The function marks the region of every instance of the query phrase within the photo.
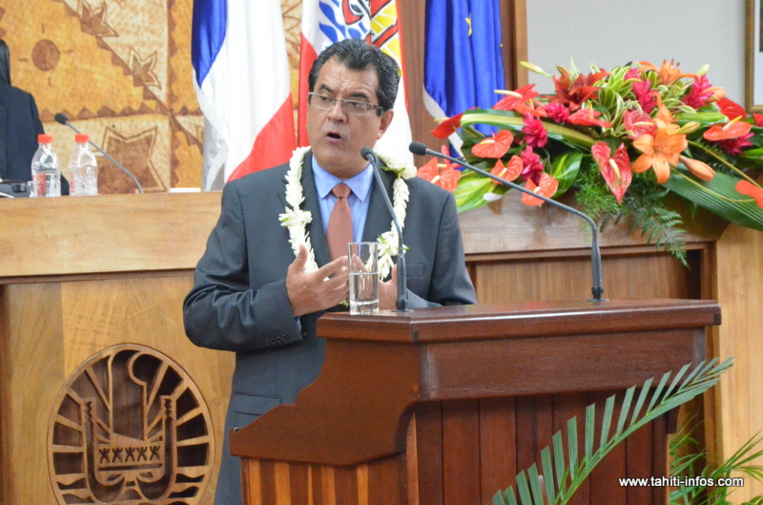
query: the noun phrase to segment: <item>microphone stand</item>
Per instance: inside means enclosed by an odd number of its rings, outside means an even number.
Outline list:
[[[407,284],[405,258],[402,229],[395,214],[393,205],[386,190],[381,177],[378,158],[374,152],[369,148],[364,147],[361,151],[362,156],[372,164],[373,172],[376,183],[382,195],[389,212],[390,212],[398,236],[397,275],[397,289],[396,312],[402,312],[409,311],[408,305]]]
[[[143,188],[135,176],[124,167],[115,160],[91,140],[89,140],[89,144],[93,146],[96,149],[115,165],[120,169],[133,180],[139,191],[139,193],[144,194]],[[56,120],[60,123],[66,125],[77,133],[83,133],[76,129],[67,118],[61,114],[62,117],[59,117],[59,114],[56,114]]]
[[[596,225],[590,217],[578,210],[552,199],[536,193],[524,187],[494,175],[486,171],[473,166],[463,161],[430,149],[425,145],[419,142],[411,142],[409,149],[413,154],[422,155],[426,154],[448,160],[507,186],[528,194],[540,199],[552,205],[563,209],[580,217],[586,221],[590,227],[592,235],[591,260],[592,266],[592,278],[593,282],[592,291],[593,298],[589,301],[607,301],[602,297],[604,292],[602,281],[602,274],[601,255],[598,240],[598,231]]]

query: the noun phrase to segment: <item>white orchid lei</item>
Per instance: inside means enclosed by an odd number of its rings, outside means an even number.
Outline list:
[[[290,160],[290,166],[286,176],[286,199],[287,205],[284,212],[278,216],[282,226],[287,228],[290,236],[289,242],[296,257],[298,253],[300,244],[305,244],[308,251],[308,257],[304,270],[309,273],[318,269],[307,228],[308,224],[312,222],[312,213],[299,208],[305,200],[301,183],[303,165],[305,154],[309,151],[310,147],[300,147],[294,151]],[[402,164],[381,153],[377,153],[384,165],[384,169],[396,173],[397,177],[393,185],[393,208],[402,230],[404,226],[409,196],[409,188],[403,180],[413,178],[416,174],[415,166]],[[393,221],[391,221],[391,229],[378,237],[379,271],[379,278],[384,279],[389,275],[394,264],[392,257],[398,255],[398,235]]]

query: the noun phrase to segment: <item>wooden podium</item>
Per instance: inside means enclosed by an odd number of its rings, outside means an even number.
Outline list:
[[[127,393],[135,390],[136,383],[125,376],[129,368],[89,362],[103,352],[107,361],[141,356],[155,378],[172,368],[176,385],[186,388],[188,395],[170,400],[189,412],[173,421],[179,429],[162,443],[178,447],[177,454],[164,459],[168,469],[148,468],[143,475],[161,472],[166,481],[157,480],[160,492],[178,488],[198,505],[212,505],[213,494],[204,490],[214,486],[222,445],[223,423],[233,367],[233,354],[198,348],[185,337],[182,320],[182,300],[192,286],[193,271],[219,213],[220,193],[186,194],[104,195],[99,197],[0,200],[0,465],[0,505],[94,503],[88,496],[105,492],[92,473],[116,481],[122,471],[128,482],[141,468],[140,451],[148,449],[126,424],[140,424],[139,410],[151,404]],[[96,459],[83,441],[90,435],[77,416],[61,408],[59,398],[67,402],[76,397],[91,402],[101,420]],[[100,453],[122,450],[122,470],[111,460],[102,464]],[[88,394],[86,380],[92,376],[101,389],[101,395]],[[107,369],[110,376],[125,379],[112,388],[98,369]],[[181,403],[188,397],[198,404],[197,415]],[[110,496],[100,502],[125,503],[121,497]],[[190,438],[190,431],[203,432],[196,441]],[[181,472],[191,484],[178,482]],[[110,424],[108,412],[117,412]],[[146,492],[155,497],[157,488]],[[114,402],[99,401],[113,396]],[[136,455],[131,462],[128,451]],[[152,498],[151,503],[166,503]]]
[[[516,473],[540,459],[540,451],[551,443],[552,434],[565,426],[570,417],[578,415],[581,430],[585,407],[645,380],[705,359],[706,327],[720,324],[720,310],[716,302],[696,300],[614,300],[605,302],[536,302],[427,309],[373,316],[326,315],[319,321],[318,334],[327,340],[326,360],[317,380],[298,395],[296,404],[279,406],[251,424],[231,434],[232,453],[241,456],[245,503],[250,505],[287,503],[417,505],[489,504],[494,493],[513,484]],[[672,429],[669,415],[633,435],[606,458],[572,502],[576,503],[666,504],[666,487],[620,487],[617,477],[667,476],[667,433]]]

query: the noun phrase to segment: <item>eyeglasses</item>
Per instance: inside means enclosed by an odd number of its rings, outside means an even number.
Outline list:
[[[374,110],[383,111],[383,107],[370,103],[361,101],[341,99],[335,98],[320,94],[309,92],[308,97],[310,105],[322,110],[329,110],[333,108],[337,102],[341,104],[342,109],[345,113],[353,115],[365,115]]]

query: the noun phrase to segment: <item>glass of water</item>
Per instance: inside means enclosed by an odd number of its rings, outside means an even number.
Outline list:
[[[379,306],[378,251],[376,242],[350,242],[348,246],[349,270],[349,298],[350,314],[355,315],[359,314],[366,315],[378,314]]]

